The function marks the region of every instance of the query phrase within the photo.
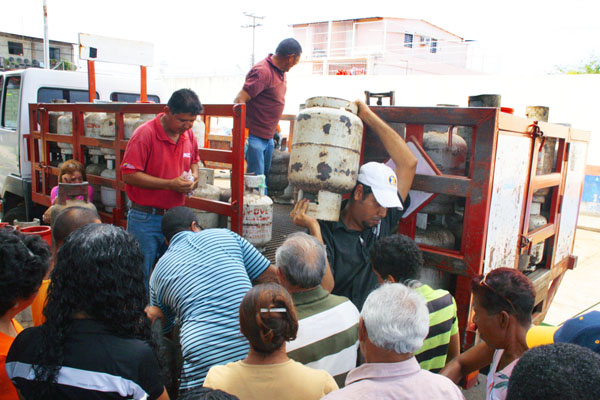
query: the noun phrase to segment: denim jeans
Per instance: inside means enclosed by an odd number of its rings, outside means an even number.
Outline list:
[[[164,236],[161,230],[162,215],[150,214],[138,210],[130,209],[127,216],[127,231],[135,236],[138,241],[144,256],[144,275],[146,287],[148,287],[150,274],[155,261],[163,255],[167,248]]]
[[[248,135],[248,146],[246,154],[247,168],[247,174],[263,175],[268,176],[271,166],[274,145],[273,144],[273,139],[265,139],[252,135]]]

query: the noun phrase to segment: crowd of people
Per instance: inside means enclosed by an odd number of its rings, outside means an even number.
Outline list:
[[[174,92],[163,113],[139,127],[130,140],[121,165],[126,192],[132,204],[126,229],[102,223],[95,209],[81,198],[53,206],[48,218],[52,225],[53,249],[37,236],[26,236],[12,229],[0,229],[0,400],[29,399],[361,399],[465,399],[457,384],[468,374],[489,366],[485,399],[600,399],[600,312],[591,312],[566,323],[561,328],[531,327],[536,294],[530,280],[518,270],[500,267],[472,280],[474,322],[482,341],[461,354],[456,303],[451,293],[419,281],[425,263],[418,247],[411,238],[397,234],[397,226],[410,202],[409,192],[418,162],[402,138],[362,102],[357,102],[359,117],[380,140],[393,162],[393,168],[377,162],[361,165],[356,185],[345,202],[338,222],[319,221],[307,214],[308,201],[299,201],[289,215],[294,223],[307,231],[289,235],[277,250],[274,265],[244,238],[228,229],[202,229],[193,210],[184,207],[185,197],[197,185],[199,156],[191,125],[203,108],[196,94],[187,88]],[[260,111],[285,95],[285,73],[297,63],[302,49],[293,39],[286,39],[276,51],[251,71],[237,101],[248,103],[252,162],[265,173],[272,121],[280,117],[282,108],[266,114]],[[24,330],[13,317],[32,304],[34,327]],[[65,168],[77,183],[84,172],[70,172]]]

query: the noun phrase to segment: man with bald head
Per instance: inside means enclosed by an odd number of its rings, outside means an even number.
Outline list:
[[[358,351],[358,331],[359,311],[348,298],[331,294],[320,285],[327,267],[327,258],[325,246],[314,237],[302,232],[298,232],[289,236],[276,253],[276,262],[278,278],[291,295],[297,312],[299,327],[296,340],[288,343],[286,347],[289,357],[312,368],[327,370],[336,380],[338,386],[342,387],[347,373],[356,366]]]
[[[52,239],[53,243],[52,250],[52,259],[50,267],[46,276],[42,282],[38,294],[31,305],[32,320],[35,326],[39,326],[46,320],[43,316],[43,310],[46,300],[48,287],[50,283],[49,277],[54,265],[58,251],[67,237],[75,230],[91,223],[102,223],[94,207],[93,209],[88,205],[76,205],[74,206],[68,206],[52,213]]]

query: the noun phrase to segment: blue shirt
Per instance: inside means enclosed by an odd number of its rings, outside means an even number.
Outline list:
[[[252,286],[251,282],[261,275],[271,263],[247,241],[238,235],[226,229],[208,229],[197,233],[189,231],[181,232],[173,236],[167,251],[160,259],[153,272],[150,281],[151,304],[160,307],[165,317],[165,332],[171,330],[177,317],[181,325],[180,338],[184,360],[181,376],[181,390],[201,386],[211,366],[239,360],[247,355],[249,347],[247,342],[240,332],[238,312],[241,301]]]

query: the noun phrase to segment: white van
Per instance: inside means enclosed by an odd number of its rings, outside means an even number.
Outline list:
[[[3,216],[1,221],[29,220],[42,210],[36,210],[31,200],[31,167],[22,135],[29,133],[28,107],[30,103],[48,103],[55,99],[65,99],[69,103],[88,102],[88,73],[50,70],[32,68],[30,69],[0,72],[0,185]],[[140,79],[110,75],[96,74],[96,98],[103,101],[132,102],[139,101]],[[163,82],[149,80],[147,84],[148,100],[157,103],[166,100]]]

